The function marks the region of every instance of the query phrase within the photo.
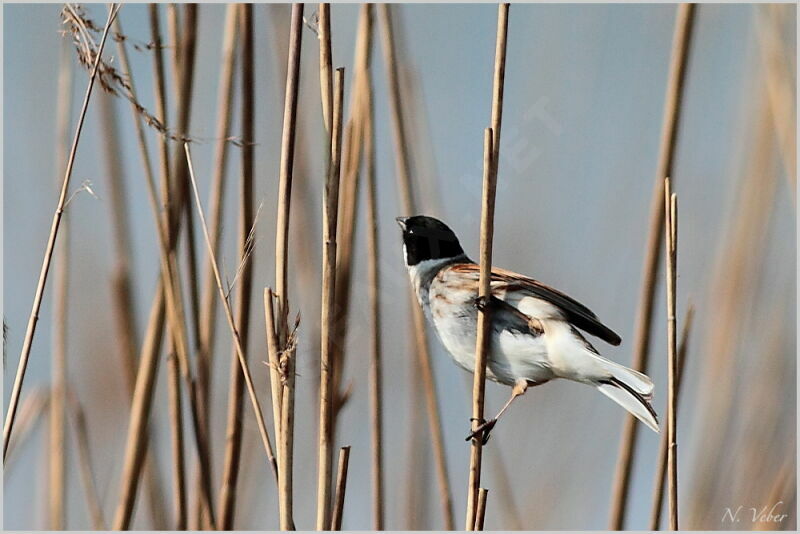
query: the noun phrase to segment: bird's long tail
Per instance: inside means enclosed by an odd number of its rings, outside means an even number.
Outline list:
[[[653,383],[646,375],[596,355],[595,356],[610,376],[597,382],[596,386],[599,391],[620,405],[655,432],[660,432],[656,413],[649,401],[652,397]]]

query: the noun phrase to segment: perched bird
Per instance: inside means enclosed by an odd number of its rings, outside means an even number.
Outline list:
[[[653,430],[658,432],[657,416],[651,404],[653,384],[646,375],[606,359],[586,340],[579,330],[595,336],[613,345],[620,345],[621,338],[598,320],[593,312],[572,298],[531,278],[498,268],[491,270],[491,297],[478,300],[479,266],[466,256],[454,232],[446,224],[434,218],[420,215],[396,218],[402,229],[405,263],[419,302],[441,341],[457,364],[474,373],[478,310],[488,307],[491,333],[486,373],[488,379],[513,387],[511,396],[496,417],[481,424],[467,439],[481,435],[484,441],[499,418],[514,400],[530,386],[540,385],[557,378],[563,378],[592,386],[616,402]]]

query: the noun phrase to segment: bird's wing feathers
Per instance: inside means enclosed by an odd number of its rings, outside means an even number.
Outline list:
[[[530,317],[540,319],[557,318],[566,320],[578,328],[613,345],[620,345],[621,339],[616,333],[601,323],[595,314],[585,306],[569,296],[534,279],[501,268],[492,268],[491,279],[492,294],[517,308]],[[465,276],[478,280],[480,271],[479,265],[472,263],[453,265],[451,269]]]

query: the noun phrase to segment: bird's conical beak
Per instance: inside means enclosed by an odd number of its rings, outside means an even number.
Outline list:
[[[409,217],[397,217],[395,220],[402,229],[404,232],[406,229],[406,222],[408,218]]]

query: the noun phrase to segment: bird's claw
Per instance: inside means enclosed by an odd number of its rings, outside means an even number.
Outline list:
[[[484,296],[480,296],[476,297],[474,304],[475,308],[480,311],[484,311],[488,306],[489,302],[489,298],[487,296],[483,295]]]
[[[497,422],[496,418],[483,422],[473,431],[466,437],[465,441],[470,441],[471,439],[475,439],[481,436],[481,441],[482,445],[486,445],[489,439],[491,430],[492,430]],[[478,421],[482,420],[475,418],[470,418],[470,422]]]

